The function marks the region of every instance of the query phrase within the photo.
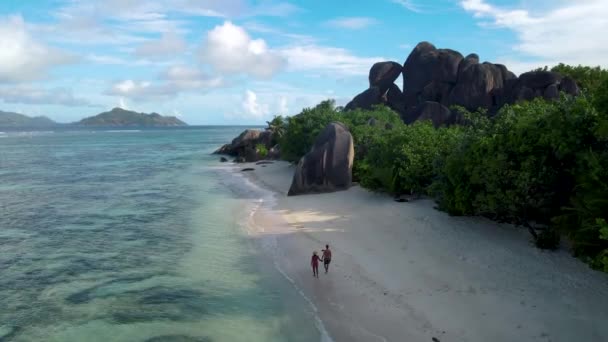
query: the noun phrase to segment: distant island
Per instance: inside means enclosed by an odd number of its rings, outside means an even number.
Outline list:
[[[187,124],[173,116],[164,116],[157,113],[140,113],[119,108],[115,108],[110,111],[104,112],[81,120],[70,124],[61,124],[54,121],[45,116],[40,116],[32,117],[18,113],[0,111],[0,127],[15,128],[48,128],[60,126],[112,127],[168,127],[187,126]]]
[[[45,116],[41,116],[31,117],[21,114],[13,112],[0,111],[0,127],[5,127],[16,128],[20,127],[37,128],[43,128],[52,127],[58,125],[57,123]]]
[[[126,110],[121,108],[115,108],[110,111],[101,113],[97,115],[83,119],[75,124],[81,126],[97,126],[120,127],[128,126],[151,127],[164,127],[187,126],[187,124],[173,116],[163,116],[157,113],[153,113],[149,114]]]

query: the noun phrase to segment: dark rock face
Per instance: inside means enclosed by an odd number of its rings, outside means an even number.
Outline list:
[[[291,186],[288,193],[289,196],[311,193],[322,193],[348,189],[352,183],[352,169],[354,157],[354,145],[352,136],[346,127],[340,123],[331,123],[318,135],[312,148],[298,163]]]
[[[405,110],[405,103],[403,99],[403,95],[401,91],[397,85],[391,83],[391,86],[389,87],[385,97],[383,99],[389,107],[398,113],[403,113]]]
[[[503,72],[499,66],[487,62],[482,64],[471,64],[462,69],[457,83],[450,93],[450,97],[447,105],[459,105],[472,110],[479,108],[492,108],[499,105],[499,100],[494,94],[504,87]]]
[[[381,98],[382,94],[379,87],[371,87],[366,90],[358,95],[350,102],[345,106],[344,110],[349,111],[347,110],[362,109],[371,109],[375,105],[380,104],[382,100]]]
[[[395,62],[389,61],[384,62],[379,62],[374,64],[370,70],[369,75],[369,87],[377,87],[380,89],[380,93],[383,94],[391,87],[402,72],[402,68],[401,64]]]
[[[224,145],[214,152],[214,154],[224,154],[237,157],[234,162],[254,162],[263,158],[262,157],[257,149],[258,144],[264,145],[267,149],[271,149],[272,136],[272,132],[252,129],[248,129],[244,131],[229,144]]]
[[[225,163],[223,162],[228,162],[228,159],[224,157],[221,157],[220,160],[220,162]]]
[[[530,88],[535,89],[543,89],[553,84],[559,84],[562,78],[560,74],[554,72],[542,71],[533,71],[524,73],[519,76],[519,82],[523,85]]]
[[[436,128],[445,125],[449,125],[454,123],[453,115],[450,110],[446,107],[437,102],[428,101],[421,104],[414,109],[409,115],[410,121],[421,121],[430,120]]]
[[[272,160],[276,160],[280,159],[280,148],[278,144],[269,149],[266,158]]]
[[[398,76],[398,68],[395,62],[380,62],[373,65],[369,73],[370,88],[357,96],[346,106],[345,111],[357,108],[370,109],[373,105],[383,103],[398,113],[407,124],[420,119],[431,119],[435,125],[439,125],[456,123],[458,115],[448,115],[449,108],[454,105],[462,106],[469,110],[485,109],[489,115],[495,114],[502,106],[520,101],[525,101],[540,97],[550,100],[559,98],[560,91],[575,96],[580,93],[578,86],[571,78],[550,71],[538,71],[525,73],[518,77],[504,65],[485,62],[481,63],[478,55],[473,53],[463,57],[459,52],[448,49],[438,49],[431,43],[421,42],[413,50],[407,58],[402,68],[403,82],[402,92],[394,83]]]
[[[416,106],[419,102],[419,97],[427,85],[433,82],[441,87],[453,85],[458,79],[458,69],[463,57],[459,52],[448,49],[438,49],[433,45],[427,42],[422,42],[417,45],[408,57],[403,67],[403,90],[406,107]]]
[[[576,83],[572,78],[568,77],[564,77],[561,82],[559,87],[561,92],[562,91],[568,94],[574,95],[576,96],[580,94],[580,90]]]
[[[574,81],[569,77],[564,77],[558,73],[546,71],[535,71],[521,74],[510,91],[511,96],[510,101],[514,102],[533,99],[533,98],[542,96],[548,100],[558,99],[560,91],[570,95],[577,96],[580,92],[578,87]]]

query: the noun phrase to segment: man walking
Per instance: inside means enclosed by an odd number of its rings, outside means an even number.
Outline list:
[[[325,273],[328,273],[329,265],[331,261],[332,255],[330,248],[329,250],[329,245],[326,245],[326,249],[322,250],[323,254],[323,260],[325,271]]]

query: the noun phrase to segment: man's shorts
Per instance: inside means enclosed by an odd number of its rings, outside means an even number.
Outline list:
[[[324,265],[326,265],[330,264],[331,260],[332,259],[324,259]]]

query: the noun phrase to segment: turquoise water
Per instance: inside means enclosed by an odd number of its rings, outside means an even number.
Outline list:
[[[0,341],[320,341],[314,317],[306,303],[259,252],[255,242],[246,236],[242,226],[257,195],[246,191],[236,178],[210,152],[242,131],[239,127],[202,127],[185,129],[142,131],[101,131],[7,132],[0,135]]]

